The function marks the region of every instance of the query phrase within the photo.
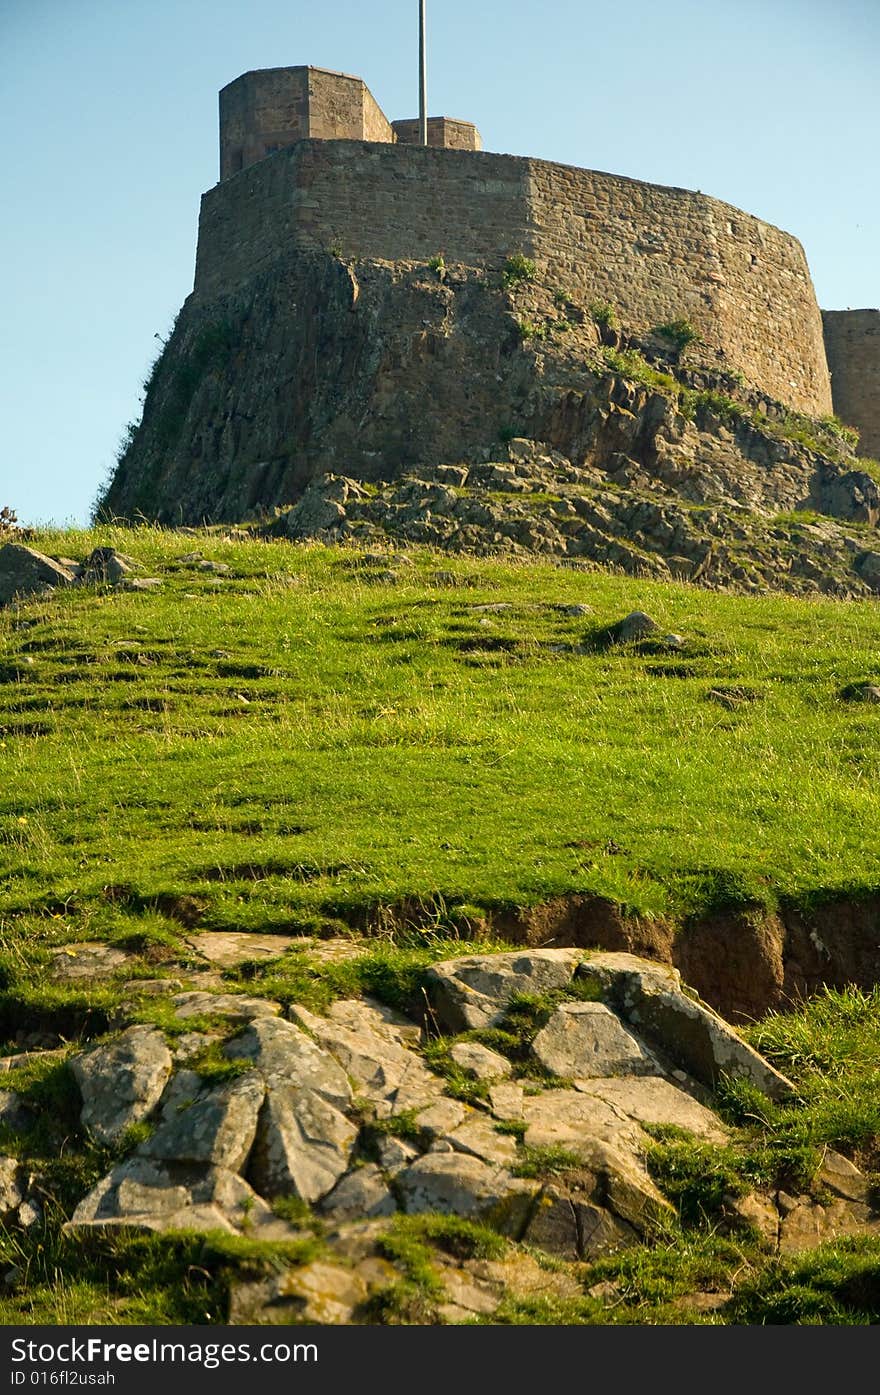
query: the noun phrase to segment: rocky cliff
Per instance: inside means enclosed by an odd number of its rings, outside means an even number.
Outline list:
[[[577,304],[558,286],[542,285],[527,262],[504,274],[432,264],[351,261],[318,253],[297,255],[222,300],[188,300],[147,384],[144,410],[101,505],[102,514],[188,524],[258,517],[298,504],[281,529],[296,537],[390,536],[459,550],[522,549],[743,589],[776,586],[841,595],[870,594],[880,588],[880,559],[875,545],[880,499],[871,464],[854,458],[854,436],[829,417],[816,422],[793,413],[719,367],[698,341],[683,348],[672,333],[630,337],[613,327],[613,307]]]

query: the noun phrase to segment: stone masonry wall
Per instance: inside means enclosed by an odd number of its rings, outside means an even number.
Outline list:
[[[366,141],[373,142],[393,143],[395,138],[392,126],[367,87],[363,87],[363,137]]]
[[[308,69],[304,68],[279,68],[244,74],[222,89],[219,94],[220,178],[224,180],[264,158],[267,146],[276,145],[283,147],[309,135]]]
[[[819,415],[832,409],[819,312],[803,251],[796,239],[732,207],[701,194],[519,157],[415,146],[304,140],[203,195],[195,285],[196,297],[209,300],[241,286],[250,276],[298,248],[338,247],[343,255],[394,261],[421,260],[442,252],[447,261],[500,268],[510,253],[520,251],[538,260],[544,273],[564,288],[614,303],[624,326],[638,330],[682,315],[692,320],[723,362],[793,408]]]
[[[471,265],[502,264],[509,253],[519,250],[531,239],[527,194],[528,162],[506,156],[357,142],[303,141],[207,192],[202,198],[195,284],[197,298],[215,298],[238,288],[253,275],[297,248],[339,248],[344,255],[390,260],[425,260],[442,251],[446,259]]]
[[[534,160],[529,160],[529,198],[534,232],[533,253],[547,262],[551,276],[595,298],[615,304],[625,325],[643,330],[671,319],[686,317],[698,328],[708,345],[723,352],[728,364],[786,403],[803,411],[821,414],[830,411],[830,391],[823,343],[821,318],[803,249],[794,237],[739,210],[700,193]]]
[[[479,132],[473,123],[449,117],[429,117],[427,123],[428,145],[446,148],[478,151],[482,149],[482,142]],[[397,141],[406,144],[419,144],[420,124],[418,117],[394,121],[392,125]]]
[[[844,422],[858,428],[861,434],[859,454],[880,459],[880,309],[860,309],[851,311],[823,311],[823,318],[826,350],[831,377],[834,411]]]

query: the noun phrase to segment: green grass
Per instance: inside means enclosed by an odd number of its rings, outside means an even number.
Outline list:
[[[582,1161],[577,1155],[562,1147],[556,1145],[543,1147],[523,1147],[520,1157],[513,1168],[513,1175],[522,1178],[540,1179],[551,1178],[583,1167]]]
[[[783,1325],[876,1325],[880,1311],[880,1240],[868,1238],[842,1240],[823,1246],[807,1255],[775,1260],[753,1273],[737,1292],[730,1306],[730,1321],[740,1324]]]
[[[159,595],[76,590],[0,613],[0,848],[3,865],[0,936],[15,977],[33,982],[37,954],[71,940],[91,937],[139,945],[155,961],[191,927],[308,931],[333,922],[371,930],[408,925],[420,943],[469,932],[459,909],[528,906],[567,892],[596,894],[646,914],[687,914],[744,885],[801,903],[832,894],[857,895],[880,887],[880,850],[868,835],[880,757],[880,726],[874,709],[839,702],[840,687],[880,675],[880,622],[873,604],[734,597],[539,564],[443,558],[443,567],[473,585],[439,589],[429,583],[438,557],[419,552],[395,583],[366,583],[343,552],[159,532],[99,532],[38,537],[42,548],[81,556],[98,542],[115,543],[165,580]],[[688,648],[673,666],[634,650],[582,651],[596,632],[637,606],[687,638]],[[716,686],[749,688],[758,697],[732,714],[706,698]],[[178,561],[194,548],[233,569],[221,582]],[[485,626],[472,606],[499,599],[515,607]],[[590,603],[590,623],[562,616],[559,605]],[[99,1008],[99,989],[81,990]]]
[[[865,992],[851,987],[841,990],[825,989],[794,1013],[772,1014],[745,1032],[753,1044],[797,1084],[795,1099],[777,1105],[742,1081],[729,1081],[720,1091],[718,1105],[735,1129],[731,1145],[719,1146],[699,1142],[675,1127],[651,1129],[656,1141],[648,1161],[657,1183],[676,1207],[685,1227],[716,1226],[729,1219],[728,1201],[758,1188],[770,1193],[780,1188],[796,1195],[815,1189],[824,1151],[830,1147],[854,1159],[871,1176],[880,1169],[880,988]]]
[[[880,988],[864,991],[851,987],[841,990],[825,990],[813,998],[797,1014],[773,1014],[748,1031],[752,1043],[796,1081],[803,1104],[799,1111],[779,1107],[769,1116],[777,1134],[795,1146],[816,1147],[827,1143],[857,1156],[866,1169],[880,1172]],[[747,1109],[754,1114],[754,1102]]]
[[[286,1265],[308,1262],[320,1250],[320,1242],[311,1237],[291,1242],[254,1242],[227,1234],[136,1235],[129,1230],[63,1235],[52,1216],[37,1237],[25,1246],[13,1231],[0,1228],[0,1261],[7,1273],[14,1268],[15,1276],[0,1296],[0,1325],[138,1324],[161,1325],[200,1325],[226,1322],[230,1281],[238,1277],[256,1277]]]

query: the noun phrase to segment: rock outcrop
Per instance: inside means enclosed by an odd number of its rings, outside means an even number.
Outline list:
[[[103,501],[102,515],[145,516],[169,523],[237,520],[289,509],[276,531],[293,539],[394,539],[465,551],[533,552],[712,586],[868,595],[880,591],[880,487],[839,428],[797,417],[689,348],[686,364],[656,337],[626,342],[554,286],[503,286],[496,273],[447,267],[441,280],[426,264],[342,261],[313,252],[209,306],[193,298],[184,308],[150,380],[144,415]]]
[[[654,1130],[664,1126],[704,1144],[729,1145],[731,1132],[714,1110],[711,1088],[725,1074],[742,1077],[775,1100],[786,1097],[793,1087],[720,1018],[683,987],[678,972],[627,954],[540,949],[464,957],[436,964],[428,974],[426,1018],[419,1024],[370,999],[339,1000],[323,1016],[293,1006],[289,1017],[223,1013],[230,995],[202,993],[200,1005],[226,1024],[225,1035],[181,1037],[175,1065],[158,1029],[134,1026],[74,1059],[74,1074],[82,1093],[82,1123],[98,1139],[113,1141],[133,1122],[153,1127],[78,1205],[70,1228],[128,1225],[153,1230],[187,1228],[272,1236],[294,1234],[283,1208],[294,1201],[342,1227],[403,1215],[440,1214],[485,1222],[504,1235],[569,1258],[591,1259],[662,1233],[675,1214],[648,1168]],[[829,1154],[822,1181],[835,1197],[831,1213],[812,1196],[738,1199],[739,1216],[789,1251],[812,1236],[874,1232],[869,1182],[848,1160]],[[421,1054],[425,1032],[450,1032],[449,1062],[475,1085],[465,1096]],[[523,1009],[541,1014],[511,1057],[480,1040],[481,1031],[500,1044]],[[206,1045],[228,1063],[229,1079],[203,1079],[197,1062]],[[25,1196],[12,1161],[8,1164],[8,1211],[21,1206]],[[173,1000],[185,1014],[187,994]]]
[[[160,579],[134,576],[135,563],[110,547],[97,547],[81,564],[69,558],[52,558],[20,542],[9,541],[0,546],[0,606],[75,585],[109,585],[118,589],[149,591],[162,585]]]

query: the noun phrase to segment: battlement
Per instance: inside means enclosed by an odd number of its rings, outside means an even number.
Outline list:
[[[219,94],[220,124],[220,181],[303,139],[340,140],[366,140],[371,142],[412,144],[418,142],[418,119],[408,119],[390,123],[361,78],[308,65],[249,71],[231,82]],[[446,117],[431,117],[428,122],[428,144],[434,146],[475,151],[481,149],[480,134],[472,123]]]

